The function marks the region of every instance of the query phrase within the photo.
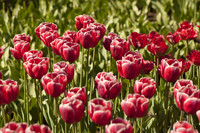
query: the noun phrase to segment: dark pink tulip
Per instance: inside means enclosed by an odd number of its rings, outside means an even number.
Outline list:
[[[119,73],[121,77],[128,79],[132,79],[136,78],[140,74],[142,66],[143,59],[142,55],[138,52],[134,52],[131,51],[127,52],[124,56],[123,58],[122,56],[122,60],[118,60],[117,63],[117,68]]]
[[[81,29],[78,33],[79,41],[82,46],[83,47],[87,49],[92,48],[94,48],[98,43],[100,39],[101,34],[100,31],[90,27],[83,29]]]
[[[44,125],[32,124],[34,125],[30,125],[27,129],[26,127],[25,133],[51,133],[51,130],[48,126]]]
[[[62,101],[62,102],[59,107],[59,109],[62,119],[68,124],[70,124],[78,122],[81,120],[84,114],[84,105],[82,101],[81,100],[67,97],[65,97]]]
[[[53,72],[60,73],[58,74],[63,74],[67,76],[67,83],[71,82],[73,80],[74,74],[75,65],[73,64],[69,64],[63,61],[61,61],[53,65]]]
[[[150,70],[153,70],[154,64],[154,62],[147,60],[143,60],[141,71],[141,74],[148,74],[152,71]]]
[[[166,36],[167,41],[172,44],[173,44],[173,45],[178,43],[181,39],[180,34],[179,36],[178,32],[174,32],[173,35],[170,31]]]
[[[147,35],[149,42],[152,42],[155,38],[159,38],[160,37],[164,39],[164,36],[159,34],[155,31],[152,31]]]
[[[200,110],[196,112],[197,117],[199,121],[200,124]]]
[[[94,19],[91,17],[87,15],[80,15],[76,17],[75,20],[77,30],[80,30],[82,28],[87,28],[87,27],[90,23],[94,23]]]
[[[39,58],[41,57],[36,57],[32,58],[23,63],[25,69],[27,73],[28,73],[31,78],[36,79],[41,79],[43,75],[44,75],[48,72],[49,58],[43,57]]]
[[[159,66],[159,70],[160,74],[164,80],[165,79],[168,82],[174,82],[178,79],[182,72],[182,62],[179,61],[175,59],[170,59],[164,58],[166,59],[162,59],[161,64]]]
[[[141,78],[140,80],[136,80],[134,86],[134,92],[140,94],[140,95],[144,95],[145,97],[151,99],[149,98],[153,97],[154,94],[156,89],[156,83],[153,79],[146,77]]]
[[[158,57],[164,55],[164,54],[168,48],[168,44],[167,46],[164,40],[163,35],[162,37],[161,35],[156,37],[152,40],[151,44],[149,44],[147,48],[149,52],[151,52],[154,56]]]
[[[191,125],[186,121],[182,121],[174,123],[173,127],[173,131],[172,129],[170,133],[198,133],[198,131],[193,128],[192,125]]]
[[[41,78],[41,81],[43,88],[44,89],[46,93],[52,97],[58,97],[66,90],[67,80],[67,76],[63,74],[59,74],[54,72],[52,73],[48,73]]]
[[[122,119],[123,118],[117,118],[113,120],[112,120],[110,124],[105,126],[105,133],[131,133],[133,132],[133,128],[130,122],[130,121]]]
[[[0,60],[4,52],[4,50],[1,46],[0,49]]]
[[[122,100],[121,105],[123,112],[130,118],[138,118],[143,117],[146,113],[148,109],[149,103],[149,99],[147,98],[145,98],[145,96],[138,94],[128,94],[128,95],[126,99],[127,100]]]
[[[52,46],[50,45],[52,41],[53,42],[57,37],[58,39],[59,35],[57,31],[55,30],[49,30],[51,31],[47,31],[41,34],[40,37],[44,44],[48,47]]]
[[[5,80],[1,80],[0,78],[0,105],[4,104],[8,104],[17,99],[17,98],[19,94],[19,86],[17,82],[13,80],[9,79]]]
[[[106,29],[104,25],[99,23],[90,23],[88,27],[94,28],[95,30],[99,30],[100,32],[100,41],[102,39],[106,31]]]
[[[117,38],[113,40],[110,45],[110,51],[112,56],[115,60],[119,60],[122,59],[122,55],[123,57],[125,53],[129,51],[130,47],[129,49],[129,44],[126,40],[118,38]]]
[[[3,128],[2,133],[25,133],[25,131],[28,126],[28,124],[24,123],[23,123],[10,122],[6,124]]]
[[[52,42],[50,44],[53,50],[56,55],[60,55],[61,49],[60,48],[64,43],[69,42],[73,42],[73,39],[68,36],[63,36],[65,37],[59,37],[57,38]]]
[[[30,46],[29,42],[27,42],[22,40],[20,41],[15,42],[14,47],[15,48],[10,48],[11,53],[14,58],[18,60],[21,59],[22,59],[24,53],[30,50]]]
[[[38,38],[41,40],[40,35],[46,32],[47,31],[53,30],[57,31],[57,26],[55,24],[46,22],[45,23],[41,23],[35,30],[35,32]]]
[[[112,117],[112,102],[104,100],[105,99],[100,98],[96,98],[89,101],[88,106],[88,113],[91,120],[95,123],[101,126],[103,126],[110,123],[110,121]]]
[[[200,66],[200,51],[192,50],[190,53],[190,55],[187,55],[186,58],[195,65],[198,66]]]
[[[108,51],[110,51],[110,45],[113,39],[114,41],[115,38],[119,38],[120,37],[116,34],[111,32],[111,33],[108,34],[108,36],[104,36],[103,41],[104,48]]]
[[[43,55],[43,52],[41,51],[35,50],[31,50],[29,51],[24,53],[23,56],[23,62],[25,62],[30,59],[36,57],[40,57],[40,59]]]
[[[136,32],[132,32],[130,36],[129,35],[127,40],[129,41],[130,45],[131,44],[137,49],[141,49],[145,47],[145,46],[149,44],[148,36],[145,34],[138,33]]]
[[[72,42],[79,43],[78,34],[76,31],[66,31],[63,36],[65,37],[69,37],[74,41]]]
[[[112,72],[106,73],[108,72],[100,72],[102,73],[98,73],[98,74],[95,78],[97,82],[98,77],[99,78],[99,82],[95,84],[97,84],[97,90],[100,97],[107,99],[114,99],[119,95],[121,90],[122,82],[118,82],[116,76],[114,76]]]
[[[85,105],[87,97],[86,90],[83,86],[82,88],[80,87],[76,87],[69,90],[70,91],[65,92],[65,97],[76,99],[77,99],[81,100]]]
[[[184,73],[188,71],[189,71],[191,64],[190,62],[183,59],[178,59],[179,62],[182,62],[182,73]]]
[[[197,87],[192,84],[193,83],[187,80],[180,80],[182,81],[177,81],[174,88],[174,97],[176,102],[179,109],[184,111],[188,113],[189,114],[195,114],[200,108],[200,92],[197,88]],[[183,85],[180,85],[181,84]]]
[[[22,41],[20,40],[25,41],[30,43],[30,36],[28,35],[22,34],[18,34],[14,36],[13,41],[14,45],[17,41]]]
[[[60,47],[60,51],[61,57],[65,60],[70,62],[71,63],[78,59],[79,55],[79,44],[77,43],[70,42],[66,42],[61,46]]]

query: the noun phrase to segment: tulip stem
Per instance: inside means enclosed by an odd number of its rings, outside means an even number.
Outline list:
[[[166,115],[166,129],[168,129],[168,108],[169,110],[168,105],[169,95],[170,83],[170,82],[167,82],[167,86],[166,89],[167,89],[165,93],[166,93],[166,101],[165,105]]]
[[[172,55],[174,58],[174,44],[172,44]]]
[[[66,122],[65,125],[65,133],[68,133],[68,126]]]
[[[42,81],[38,80],[39,84],[40,98],[40,106],[41,110],[40,115],[40,123],[43,124],[43,109],[42,100],[43,102],[42,97],[42,87],[41,82]]]
[[[140,133],[142,133],[143,123],[143,117],[141,118],[140,129]]]
[[[198,76],[199,74],[198,79],[198,89],[200,89],[200,66],[197,66],[198,72]]]
[[[189,46],[189,40],[187,40],[186,45],[186,57],[188,55],[189,51],[188,44]]]
[[[184,112],[182,110],[180,113],[180,121],[184,120],[183,119]]]
[[[48,51],[49,61],[49,70],[51,73],[51,58],[50,47],[48,47]]]
[[[36,79],[32,79],[34,80],[35,90],[37,102],[37,108],[39,108],[40,110],[39,103],[38,93],[37,86]],[[40,112],[39,114],[39,119],[40,117]],[[40,122],[40,124],[41,124],[41,123]]]
[[[9,121],[11,121],[11,116],[12,112],[9,104],[7,104],[9,113],[8,112],[9,118],[8,122]]]
[[[80,120],[79,125],[79,133],[82,133],[81,122]]]
[[[26,87],[27,81],[27,76],[25,68],[24,69],[24,110],[26,110],[27,119],[27,123],[29,123],[28,120],[28,115],[29,113],[27,109],[27,91],[26,93],[27,89]]]
[[[155,72],[155,79],[157,87],[157,98],[158,102],[160,98],[159,97],[159,89],[158,88],[159,84],[159,80],[158,77],[159,79],[157,70],[159,66],[159,58],[156,58],[156,55],[155,57],[156,67]]]
[[[76,133],[76,125],[74,124],[72,124],[72,132],[75,133]]]
[[[112,56],[110,52],[110,72],[112,69]]]
[[[133,129],[134,132],[132,133],[137,133],[137,131],[136,126],[137,122],[136,118],[132,119],[133,121],[133,125],[134,131]]]
[[[188,123],[191,123],[191,115],[188,115],[188,121],[187,119]]]
[[[54,98],[54,106],[55,120],[55,133],[59,132],[58,131],[58,127],[57,116],[57,98]]]
[[[1,107],[2,109],[2,113],[4,121],[4,126],[7,122],[6,116],[3,104]]]
[[[103,126],[100,126],[100,133],[103,133]]]
[[[88,70],[89,72],[88,68],[89,56],[89,48],[87,51],[87,56],[86,69],[86,82],[85,87],[88,88]]]
[[[81,66],[80,79],[80,85],[78,86],[82,87],[82,84],[83,80],[82,82],[83,78],[83,74],[84,60],[84,48],[82,46],[82,51],[81,55],[82,59]]]

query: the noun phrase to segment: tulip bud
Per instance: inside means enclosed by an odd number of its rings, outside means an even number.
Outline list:
[[[178,43],[181,39],[180,34],[179,36],[178,32],[174,32],[173,35],[170,31],[166,36],[167,41],[172,44],[173,44],[173,45]]]
[[[110,51],[110,45],[113,39],[114,41],[115,38],[119,38],[120,37],[116,34],[111,32],[111,33],[108,34],[108,36],[104,36],[103,41],[104,48],[108,51]]]
[[[130,36],[129,35],[127,40],[129,41],[130,45],[131,44],[137,49],[141,49],[145,47],[145,46],[149,44],[148,37],[146,34],[136,33],[138,32],[132,32]]]
[[[14,45],[17,41],[24,41],[30,43],[30,36],[28,34],[27,36],[24,34],[18,34],[14,36],[13,41]]]
[[[192,125],[191,125],[186,121],[182,121],[174,123],[173,127],[173,131],[172,129],[170,133],[198,133],[198,131],[193,128]]]
[[[87,27],[90,23],[94,23],[94,19],[91,17],[87,15],[80,15],[76,17],[75,20],[77,30],[80,30],[82,28],[87,28]]]
[[[29,51],[24,53],[23,56],[23,62],[25,62],[30,59],[36,57],[40,57],[40,59],[43,55],[43,53],[44,52],[35,50],[31,50]]]

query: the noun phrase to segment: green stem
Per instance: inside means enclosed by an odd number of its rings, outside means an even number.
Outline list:
[[[76,133],[76,125],[74,123],[72,126],[72,132],[75,133]]]
[[[191,115],[188,115],[188,121],[187,119],[188,123],[191,123]]]
[[[112,69],[112,56],[110,52],[110,72]]]
[[[25,72],[26,85],[26,96],[27,100],[26,103],[27,101],[26,105],[26,109],[27,115],[26,113],[27,117],[27,124],[29,124],[29,94],[28,85],[27,74]]]
[[[55,63],[55,53],[53,51],[53,64]],[[53,66],[53,65],[52,65],[52,66]]]
[[[189,40],[187,40],[186,45],[186,57],[188,55],[189,51],[189,46],[188,48],[189,42]]]
[[[170,108],[168,108],[169,94],[170,82],[167,82],[167,85],[166,90],[167,88],[166,93],[166,97],[165,95],[166,99],[165,109],[166,111],[166,129],[168,129],[168,116],[169,110],[168,109]]]
[[[136,126],[137,122],[136,118],[132,119],[133,121],[133,125],[134,131],[133,129],[134,132],[132,133],[137,133],[137,127]]]
[[[180,113],[180,121],[184,120],[183,119],[184,113],[182,110]]]
[[[114,101],[114,115],[116,115],[116,109],[117,105],[118,101],[117,103],[118,97],[116,97]]]
[[[49,61],[49,70],[51,73],[51,58],[50,47],[48,47],[48,51]]]
[[[78,86],[82,87],[83,78],[83,74],[84,60],[84,48],[82,46],[82,51],[81,55],[82,59],[81,66],[82,64],[81,68],[80,77],[80,85]]]
[[[159,80],[158,77],[159,79],[157,69],[159,66],[159,58],[156,58],[156,55],[155,57],[156,66],[155,73],[155,79],[157,87],[157,99],[159,102],[159,92],[158,88],[159,84]]]
[[[100,126],[100,133],[103,133],[103,126]]]
[[[88,70],[89,72],[88,68],[89,56],[89,48],[87,51],[87,56],[86,69],[86,83],[85,86],[87,90],[88,87]]]
[[[7,123],[6,114],[5,115],[4,105],[1,106],[2,110],[2,113],[4,121],[4,125]]]
[[[79,125],[79,133],[82,133],[81,122],[80,120]]]
[[[9,113],[8,116],[9,114],[9,121],[11,121],[11,116],[12,112],[10,106],[10,104],[7,104]]]
[[[38,92],[37,88],[37,84],[36,79],[32,79],[34,80],[35,89],[37,102],[37,108],[40,109],[39,104]],[[40,112],[39,114],[39,119],[40,117]]]
[[[54,107],[55,121],[55,133],[59,132],[58,131],[58,127],[57,116],[57,98],[54,98]]]
[[[174,58],[174,44],[172,44],[172,55]]]
[[[40,115],[40,123],[43,124],[43,109],[42,100],[43,102],[42,97],[42,87],[41,82],[42,81],[38,80],[39,84],[39,88],[40,96],[40,106],[41,110]]]
[[[66,122],[65,125],[65,133],[68,133],[68,127]]]
[[[141,118],[140,129],[140,133],[142,133],[143,123],[143,118]]]
[[[30,113],[28,112],[27,111],[27,104],[26,106],[27,102],[27,94],[26,90],[27,92],[26,86],[27,80],[27,76],[25,68],[24,69],[24,110],[26,110],[26,114]],[[28,116],[28,115],[27,114],[27,116]],[[27,117],[27,119],[28,119],[28,118]]]

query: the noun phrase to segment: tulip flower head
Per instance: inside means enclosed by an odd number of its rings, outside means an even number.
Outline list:
[[[104,48],[108,51],[110,51],[110,45],[113,39],[114,41],[115,38],[119,38],[120,37],[116,34],[111,32],[111,33],[108,34],[108,36],[104,36],[103,41]]]
[[[198,131],[193,128],[192,125],[191,125],[186,121],[182,121],[174,123],[173,127],[173,131],[172,129],[170,133],[198,133]]]
[[[76,17],[75,20],[77,30],[79,30],[83,28],[87,28],[87,27],[90,23],[94,23],[94,19],[90,16],[86,15],[80,15]]]

